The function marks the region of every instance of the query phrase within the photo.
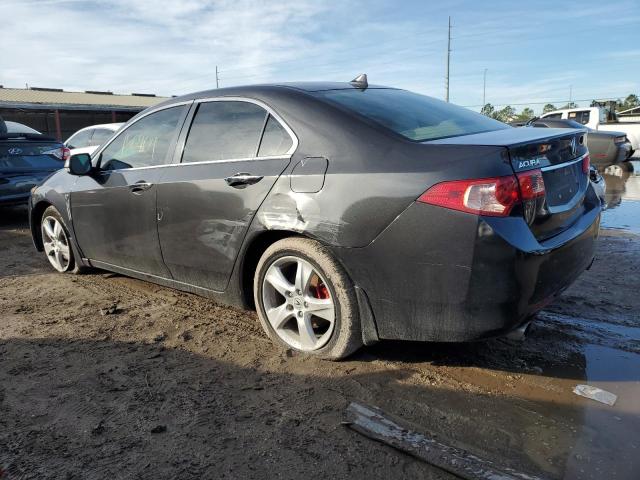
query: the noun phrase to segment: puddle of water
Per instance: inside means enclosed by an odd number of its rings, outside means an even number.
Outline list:
[[[603,173],[606,183],[606,196],[607,209],[603,213],[601,227],[621,229],[640,234],[640,159],[609,166]]]
[[[578,439],[567,461],[564,479],[635,479],[640,478],[640,413],[640,356],[635,354],[597,345],[585,345],[584,354],[586,359],[585,382],[617,395],[618,399],[612,408],[591,400],[579,400],[584,404]]]

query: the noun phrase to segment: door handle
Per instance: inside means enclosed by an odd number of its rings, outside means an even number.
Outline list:
[[[229,186],[236,188],[244,188],[249,185],[252,185],[258,182],[264,178],[263,176],[255,176],[248,173],[238,173],[232,176],[225,178],[225,180]]]
[[[129,184],[129,188],[132,193],[138,195],[145,191],[149,189],[153,186],[153,184],[142,180],[130,185]]]

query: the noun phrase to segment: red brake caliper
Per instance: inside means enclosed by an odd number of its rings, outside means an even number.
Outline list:
[[[330,298],[330,294],[328,289],[320,279],[318,277],[317,282],[316,286],[312,286],[314,297],[320,299],[328,299]]]

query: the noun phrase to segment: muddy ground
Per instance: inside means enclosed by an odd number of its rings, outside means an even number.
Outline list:
[[[540,314],[525,343],[507,340],[458,345],[385,342],[362,350],[347,361],[335,363],[289,355],[267,341],[253,313],[226,308],[203,298],[104,272],[77,276],[54,274],[43,256],[33,250],[23,208],[0,210],[0,479],[316,478],[365,479],[412,478],[447,479],[453,476],[362,436],[340,424],[351,400],[375,405],[446,443],[458,446],[499,464],[551,479],[640,479],[640,274],[640,235],[605,229],[599,241],[597,261],[559,301]],[[572,394],[573,386],[582,383],[597,385],[620,396],[613,408]]]

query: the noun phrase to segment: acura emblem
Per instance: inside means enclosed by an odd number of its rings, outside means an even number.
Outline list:
[[[572,137],[571,142],[571,150],[572,156],[575,156],[577,147],[576,146],[576,137]]]
[[[12,155],[18,155],[22,153],[22,149],[15,147],[13,148],[8,149],[8,153]]]

